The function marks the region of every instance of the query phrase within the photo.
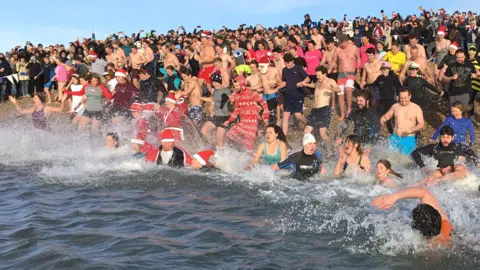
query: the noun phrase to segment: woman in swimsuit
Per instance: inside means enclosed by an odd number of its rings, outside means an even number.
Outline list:
[[[267,165],[274,165],[287,158],[287,145],[286,137],[280,127],[274,124],[271,124],[266,127],[265,132],[266,141],[258,146],[257,152],[251,164],[247,168],[251,168],[258,163],[262,155]]]
[[[376,168],[376,176],[379,181],[380,181],[380,185],[391,188],[398,188],[398,186],[389,176],[389,174],[393,175],[399,178],[403,179],[403,176],[395,171],[391,168],[391,163],[387,160],[382,160],[384,159],[377,161]]]
[[[45,130],[49,130],[50,128],[47,119],[46,114],[54,112],[62,112],[64,105],[64,98],[61,102],[60,107],[44,106],[45,98],[42,96],[34,95],[33,100],[34,103],[32,108],[26,109],[22,109],[17,102],[14,96],[9,96],[9,100],[15,105],[17,112],[24,114],[31,114],[33,122],[35,128]]]
[[[345,141],[345,145],[341,147],[341,139],[337,140],[337,144],[339,145],[339,158],[337,162],[335,167],[334,174],[337,177],[341,176],[349,166],[353,168],[357,171],[370,172],[371,170],[371,164],[368,155],[370,151],[364,151],[361,147],[361,142],[359,138],[355,135],[349,135]]]

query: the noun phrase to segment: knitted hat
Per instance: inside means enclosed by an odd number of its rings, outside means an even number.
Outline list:
[[[304,135],[303,140],[303,146],[304,146],[310,143],[316,143],[316,141],[315,137],[311,134],[308,133]]]
[[[214,152],[211,150],[203,150],[205,151],[201,151],[194,155],[193,158],[194,158],[198,161],[204,166],[205,166],[210,158],[210,157],[214,155]]]
[[[115,72],[115,76],[118,77],[122,77],[126,78],[127,76],[127,72],[123,69],[119,69]]]
[[[175,142],[174,136],[173,135],[171,131],[167,129],[168,130],[164,130],[161,135],[161,142]]]

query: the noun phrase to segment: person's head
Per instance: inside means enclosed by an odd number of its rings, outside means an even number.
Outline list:
[[[366,52],[367,56],[369,62],[373,62],[376,58],[375,49],[370,47],[371,48],[367,48]]]
[[[148,80],[146,79],[150,78],[150,74],[144,69],[140,69],[137,73],[137,76],[138,74],[140,80],[143,81]]]
[[[388,76],[392,68],[392,66],[390,62],[382,61],[380,64],[380,69],[382,73],[382,75],[387,76]]]
[[[119,135],[116,133],[108,133],[105,138],[105,145],[110,148],[118,148],[119,146]]]
[[[477,50],[475,45],[471,45],[469,48],[468,53],[469,58],[473,59],[475,58],[477,54]]]
[[[361,39],[362,44],[367,45],[369,44],[369,38],[366,36],[362,36]]]
[[[348,36],[344,34],[341,34],[339,38],[339,47],[343,49],[345,49],[347,47],[348,41]]]
[[[451,55],[455,55],[458,49],[458,45],[457,47],[455,42],[453,45],[452,43],[449,47],[449,54]]]
[[[364,152],[363,151],[361,147],[361,142],[360,138],[353,134],[348,136],[347,137],[345,140],[345,153],[348,155],[350,155],[355,152],[359,155],[360,155]]]
[[[376,47],[377,51],[381,52],[382,51],[384,50],[384,43],[379,41],[378,43],[377,41]]]
[[[362,110],[368,108],[370,99],[370,94],[365,91],[361,91],[358,93],[357,100],[357,108],[358,110]]]
[[[315,41],[311,40],[308,42],[307,48],[308,46],[308,51],[314,51],[316,47],[316,45]]]
[[[265,50],[265,47],[264,43],[260,42],[258,44],[258,50]]]
[[[287,68],[292,68],[294,65],[294,58],[292,54],[290,53],[286,53],[283,57],[285,64]]]
[[[172,76],[174,75],[174,71],[175,71],[174,67],[171,65],[170,65],[166,67],[166,71],[167,75],[171,77]]]
[[[285,134],[284,134],[282,129],[277,125],[273,124],[271,124],[267,126],[265,130],[265,135],[267,143],[271,143],[276,141],[277,140],[287,143]]]
[[[131,52],[132,54],[136,54],[138,51],[137,47],[133,46],[132,48],[131,46]]]
[[[324,66],[319,66],[315,68],[315,71],[317,79],[319,82],[323,82],[328,76],[328,68]]]
[[[432,237],[440,234],[442,221],[442,218],[440,214],[435,208],[428,204],[423,204],[423,203],[416,206],[412,211],[412,221],[411,225],[412,229],[420,232],[423,236],[428,237]]]
[[[440,141],[442,145],[446,147],[447,146],[451,143],[454,137],[454,131],[452,127],[448,126],[444,126],[440,131]]]
[[[411,91],[409,88],[405,87],[404,87],[400,89],[399,94],[399,101],[400,105],[405,106],[409,104],[410,104],[411,96]]]
[[[327,50],[331,51],[331,50],[335,49],[335,42],[333,38],[331,37],[327,37],[326,40]]]
[[[379,160],[376,165],[376,177],[381,181],[386,178],[388,174],[391,174],[396,176],[400,178],[403,178],[402,174],[400,174],[392,169],[392,165],[391,164],[388,160],[382,159],[383,160]]]
[[[252,50],[253,48],[253,46],[251,42],[248,42],[247,45],[247,50]]]
[[[187,46],[185,49],[185,53],[188,57],[189,56],[193,55],[194,51],[194,50],[191,46]]]
[[[113,52],[113,48],[111,46],[107,46],[105,47],[105,51],[107,54],[111,54]]]
[[[192,78],[192,70],[188,68],[182,71],[182,79],[187,82]]]
[[[37,94],[35,95],[34,95],[33,99],[34,105],[41,105],[45,103],[45,97],[41,95]]]
[[[291,47],[289,51],[291,55],[295,58],[298,57],[298,49],[295,47]]]
[[[167,151],[172,151],[175,145],[175,143],[174,139],[168,139],[170,140],[162,139],[161,141],[162,151],[166,152]],[[165,130],[164,132],[166,132]]]
[[[100,76],[95,73],[94,72],[91,76],[90,82],[92,86],[97,86],[99,85],[101,81]]]
[[[305,154],[309,155],[313,155],[315,151],[316,145],[316,141],[315,137],[311,134],[308,134],[308,133],[303,136],[303,149]]]
[[[223,62],[221,58],[218,57],[214,59],[214,65],[217,70],[219,70],[223,68]]]
[[[419,68],[418,64],[414,63],[416,62],[411,62],[408,68],[408,75],[412,77],[416,77],[418,74]]]
[[[416,46],[418,41],[417,36],[415,35],[410,35],[409,40],[409,44],[412,46]]]
[[[397,54],[398,53],[400,49],[400,45],[398,43],[394,42],[393,42],[391,46],[391,51],[393,54]]]
[[[165,100],[165,104],[166,108],[170,109],[175,107],[177,103],[177,101],[174,93],[172,92],[170,92],[170,95],[169,93]]]
[[[416,46],[412,46],[410,49],[410,54],[412,59],[415,60],[418,58],[419,52],[418,47]]]
[[[451,109],[452,116],[457,119],[463,118],[462,117],[464,111],[464,107],[462,103],[460,102],[454,102]]]
[[[462,49],[458,49],[455,54],[456,58],[458,64],[462,64],[464,63],[466,58],[465,51]]]
[[[210,163],[209,160],[215,153],[211,150],[203,150],[205,151],[201,151],[194,155],[193,155],[190,167],[193,169],[200,169]]]
[[[119,84],[123,84],[127,82],[126,75],[127,77],[126,71],[122,69],[120,69],[115,72],[115,77],[117,81]]]
[[[73,74],[71,78],[71,83],[74,84],[79,84],[80,82],[80,78],[78,74]]]
[[[272,54],[273,52],[274,59],[278,60],[281,59],[282,55],[282,49],[279,47],[275,47],[274,49],[273,47]]]

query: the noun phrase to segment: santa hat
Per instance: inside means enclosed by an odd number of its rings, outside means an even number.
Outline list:
[[[177,102],[176,98],[174,93],[170,93],[166,98],[165,101],[168,101],[176,104]]]
[[[438,30],[437,35],[444,35],[445,37],[446,30],[446,26],[442,25],[443,26],[440,26]]]
[[[115,76],[118,77],[122,77],[126,78],[127,76],[127,72],[123,69],[119,69],[115,72]]]
[[[132,139],[129,141],[133,144],[135,144],[144,145],[145,141],[137,137],[137,138]]]
[[[456,42],[452,42],[450,46],[448,47],[451,49],[459,50],[458,49],[459,47],[457,43]]]
[[[142,104],[138,103],[132,103],[132,105],[130,107],[130,111],[137,112],[139,112],[143,110]]]
[[[396,12],[392,12],[392,17],[396,17],[397,15],[397,13]]]
[[[263,57],[259,60],[259,64],[267,64],[268,66],[269,63],[269,59],[267,57]]]
[[[203,150],[205,151],[201,151],[194,155],[193,158],[194,158],[198,161],[204,166],[205,166],[210,158],[210,157],[214,155],[214,152],[211,150]]]
[[[97,58],[97,54],[93,51],[90,51],[88,55],[88,57]]]
[[[173,135],[171,131],[167,129],[163,131],[161,135],[161,142],[175,142],[174,136]]]
[[[210,36],[210,32],[206,31],[204,31],[201,33],[201,37],[204,37],[209,38]]]

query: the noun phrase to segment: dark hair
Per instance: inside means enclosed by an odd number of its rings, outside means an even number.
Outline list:
[[[360,97],[363,97],[367,102],[369,107],[375,107],[376,103],[376,101],[372,91],[367,89],[359,91],[357,95],[357,100],[359,96]]]
[[[185,68],[181,70],[181,73],[185,75],[190,76],[192,75],[192,70],[189,68]]]
[[[387,160],[383,159],[377,162],[377,164],[383,164],[386,168],[386,169],[390,170],[389,174],[391,174],[399,178],[402,178],[403,180],[403,175],[399,173],[392,169],[391,163]]]
[[[294,60],[294,59],[293,55],[289,53],[285,53],[283,57],[284,61],[287,62],[293,62]]]
[[[166,70],[174,71],[175,70],[173,66],[171,65],[170,65],[166,67]]]
[[[45,103],[46,99],[45,96],[37,94],[36,95],[39,99],[41,102],[41,103]]]
[[[371,48],[367,48],[366,51],[367,54],[375,54],[376,52],[376,50],[375,49],[370,47]]]
[[[350,142],[354,145],[357,144],[357,146],[355,150],[361,155],[363,154],[363,150],[361,146],[361,139],[357,136],[353,134],[350,135],[345,138],[345,142]]]
[[[255,60],[251,60],[250,65],[253,64],[258,68],[259,67],[259,63]]]
[[[457,54],[461,53],[465,54],[465,51],[463,49],[459,49],[454,53]]]
[[[290,46],[290,50],[293,50],[297,52],[298,50],[296,46],[292,46],[291,48]]]
[[[392,42],[391,46],[394,47],[392,46],[400,47],[399,43],[395,42]]]
[[[265,132],[268,128],[272,128],[273,129],[275,134],[278,134],[278,140],[279,140],[287,144],[288,144],[287,139],[283,131],[278,125],[274,124],[270,124],[265,128]]]
[[[441,228],[442,219],[440,213],[434,208],[430,205],[426,204],[420,204],[412,210],[412,221],[411,225],[412,229],[420,231],[421,234],[426,237],[430,237],[435,236],[440,234]]]
[[[440,131],[440,135],[447,135],[454,136],[454,129],[452,127],[448,126],[444,126]]]
[[[400,87],[399,93],[406,92],[408,92],[409,95],[411,95],[411,91],[410,88],[406,87],[402,87],[401,89]]]
[[[150,73],[146,70],[142,68],[137,71],[137,75],[145,75]]]
[[[216,63],[223,63],[223,60],[220,58],[218,57],[214,59],[213,62]]]
[[[289,41],[295,44],[295,45],[299,45],[299,43],[297,39],[293,36],[293,35],[289,37]]]
[[[313,40],[311,40],[307,43],[314,45],[312,46],[316,46],[317,45],[315,41]]]
[[[117,149],[119,146],[119,135],[117,133],[109,132],[111,133],[107,133],[106,137],[110,136],[116,143],[115,146]]]
[[[315,72],[321,72],[323,74],[327,74],[328,72],[328,68],[324,66],[320,65],[321,66],[318,66],[315,68]]]
[[[277,46],[273,48],[272,52],[277,53],[282,53],[282,49],[279,47]]]

